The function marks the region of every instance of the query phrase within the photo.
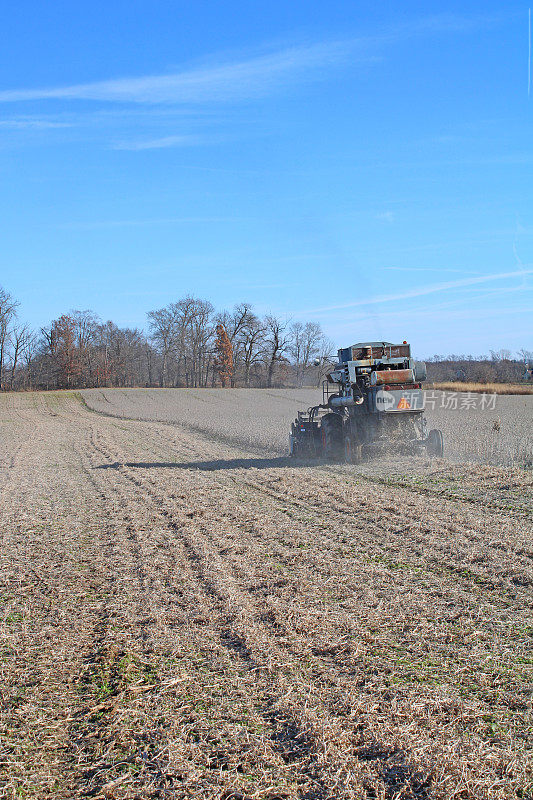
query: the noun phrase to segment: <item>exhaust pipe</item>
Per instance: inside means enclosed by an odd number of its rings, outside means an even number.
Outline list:
[[[334,395],[329,398],[328,402],[328,406],[334,409],[347,407],[351,407],[362,404],[364,400],[363,396],[355,398],[354,399],[353,394],[348,396],[344,396]]]

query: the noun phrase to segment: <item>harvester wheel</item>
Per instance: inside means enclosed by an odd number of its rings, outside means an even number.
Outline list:
[[[443,435],[441,431],[437,429],[433,429],[429,431],[427,442],[427,451],[430,456],[434,456],[440,458],[443,456],[444,447],[443,446]]]
[[[338,415],[332,414],[324,417],[321,423],[321,433],[323,452],[326,459],[331,460],[340,460],[343,450],[342,422]]]
[[[361,462],[362,458],[362,445],[354,442],[350,436],[346,436],[344,440],[345,459],[346,463],[357,464]]]

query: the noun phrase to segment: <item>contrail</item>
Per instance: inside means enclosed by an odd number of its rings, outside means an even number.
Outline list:
[[[529,9],[529,47],[527,63],[527,96],[530,97],[531,93],[531,9]]]

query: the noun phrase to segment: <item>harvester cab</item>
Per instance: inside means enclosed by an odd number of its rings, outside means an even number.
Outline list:
[[[289,440],[289,452],[292,457],[325,457],[332,460],[344,459],[349,462],[359,462],[364,455],[387,452],[414,453],[423,451],[432,456],[443,457],[443,440],[441,431],[434,429],[428,432],[425,414],[425,395],[421,385],[426,379],[425,363],[413,360],[409,343],[394,344],[387,342],[362,342],[338,351],[338,361],[323,383],[323,403],[299,413],[291,428]]]

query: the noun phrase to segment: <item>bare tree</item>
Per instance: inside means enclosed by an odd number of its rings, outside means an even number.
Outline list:
[[[209,372],[212,368],[213,356],[212,348],[213,342],[213,318],[214,309],[211,302],[188,296],[175,303],[170,304],[165,308],[149,312],[148,317],[151,340],[161,357],[160,385],[181,385],[183,379],[186,386],[206,386]]]
[[[265,338],[266,350],[265,354],[267,359],[267,387],[272,386],[276,366],[286,359],[284,357],[289,348],[290,338],[288,332],[289,321],[283,322],[273,315],[266,315],[265,320],[266,334]]]
[[[316,372],[316,385],[319,386],[326,372],[330,370],[335,360],[335,348],[333,343],[330,339],[323,335],[322,334],[318,347],[318,352],[313,362]]]
[[[293,324],[290,329],[290,338],[289,351],[293,359],[296,376],[296,382],[299,387],[303,386],[304,379],[314,359],[318,357],[321,343],[324,337],[320,324],[315,322],[309,322],[305,324],[298,321]]]
[[[19,304],[7,291],[0,287],[0,391],[5,389],[5,365],[7,353],[7,349],[10,343],[11,330],[11,326],[16,316],[16,310]]]
[[[249,310],[244,323],[239,332],[238,338],[239,342],[239,352],[242,352],[243,372],[243,379],[245,387],[250,387],[252,371],[260,364],[264,356],[266,326],[265,322],[261,320],[250,310]]]
[[[99,326],[96,344],[96,385],[135,386],[144,382],[145,372],[145,356],[147,344],[145,337],[139,329],[119,328],[111,321]]]
[[[75,309],[70,315],[74,322],[76,342],[77,347],[83,385],[94,385],[96,382],[96,365],[95,360],[96,348],[94,347],[99,330],[100,322],[98,316],[89,310],[80,311]]]
[[[216,314],[211,302],[192,296],[187,296],[163,308],[148,312],[150,339],[139,329],[119,328],[112,320],[102,324],[92,311],[70,311],[40,330],[40,338],[26,326],[17,324],[17,303],[8,292],[0,288],[0,388],[5,391],[26,388],[67,388],[97,386],[179,386],[202,387],[216,384],[218,377],[231,385],[262,386],[284,385],[294,380],[299,387],[316,379],[316,386],[334,361],[333,343],[323,335],[320,323],[282,320],[271,314],[259,319],[248,302],[238,303],[232,310]],[[478,357],[467,354],[436,355],[428,359],[428,374],[431,381],[461,380],[487,382],[513,382],[530,379],[533,352],[523,349],[513,355],[508,349],[500,349]],[[222,335],[215,336],[217,324],[223,326],[225,342],[222,349]],[[227,357],[223,373],[221,355],[231,352],[233,365]]]
[[[21,346],[21,360],[23,367],[23,384],[24,388],[33,387],[34,383],[33,368],[34,360],[38,350],[38,335],[25,326],[26,332],[22,337]]]
[[[150,337],[156,349],[161,354],[160,386],[165,386],[166,382],[169,359],[176,347],[178,339],[179,324],[179,312],[176,308],[174,303],[164,308],[157,310],[148,312],[148,322],[150,333]]]
[[[491,359],[495,362],[511,360],[512,355],[510,350],[503,348],[496,351],[492,350],[490,351],[491,355]],[[456,358],[458,357],[453,357]]]
[[[188,332],[191,360],[191,384],[196,387],[207,386],[209,373],[213,363],[213,338],[214,330],[212,318],[214,311],[213,305],[208,301],[193,298],[189,298],[191,302],[191,313]]]
[[[9,387],[13,391],[17,368],[24,355],[28,355],[35,341],[35,336],[26,324],[19,326],[14,326],[11,333],[11,361]]]
[[[521,361],[527,365],[529,364],[533,364],[533,351],[525,349],[526,348],[521,348],[517,353]]]

